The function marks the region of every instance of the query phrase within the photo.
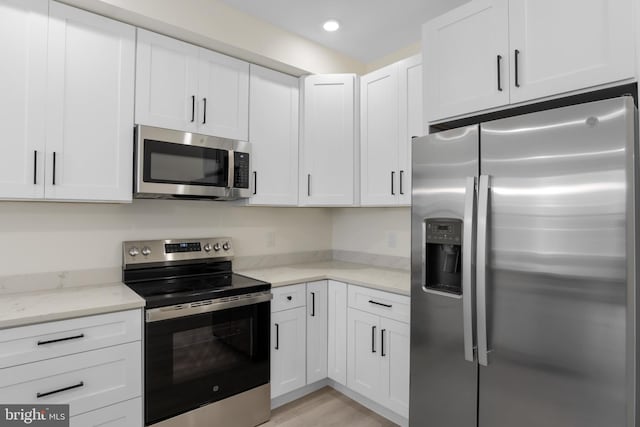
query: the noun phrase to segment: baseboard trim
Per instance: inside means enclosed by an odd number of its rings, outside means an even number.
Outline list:
[[[275,398],[271,400],[271,409],[274,409],[294,401],[314,392],[324,387],[328,386],[344,395],[370,410],[387,419],[397,424],[401,427],[409,427],[408,419],[392,411],[333,380],[327,378]]]
[[[271,409],[274,409],[296,400],[301,398],[320,389],[329,385],[328,380],[326,378],[316,382],[308,385],[272,399],[271,400]]]

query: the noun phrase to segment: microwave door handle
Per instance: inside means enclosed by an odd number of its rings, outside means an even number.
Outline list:
[[[229,158],[228,163],[229,167],[228,168],[228,187],[231,188],[235,188],[234,172],[235,168],[235,151],[229,149],[228,154]]]

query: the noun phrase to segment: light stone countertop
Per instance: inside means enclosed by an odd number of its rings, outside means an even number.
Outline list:
[[[271,283],[273,287],[277,287],[306,282],[329,279],[403,295],[410,296],[410,271],[374,267],[369,265],[350,263],[338,261],[296,264],[284,266],[237,271],[238,273]]]
[[[112,283],[110,284],[39,290],[33,290],[25,292],[5,293],[0,294],[0,329],[91,315],[141,308],[145,306],[145,301],[133,291],[122,283]]]

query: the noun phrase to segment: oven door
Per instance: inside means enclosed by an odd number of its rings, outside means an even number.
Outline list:
[[[148,425],[268,383],[270,379],[270,350],[269,345],[270,301],[159,321],[147,321],[146,326],[145,357],[145,421]]]

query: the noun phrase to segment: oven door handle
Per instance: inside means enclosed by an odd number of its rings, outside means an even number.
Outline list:
[[[274,297],[269,291],[244,295],[237,297],[229,297],[195,302],[155,308],[146,310],[146,323],[168,320],[172,319],[218,311],[260,303],[269,301]]]

